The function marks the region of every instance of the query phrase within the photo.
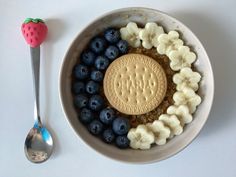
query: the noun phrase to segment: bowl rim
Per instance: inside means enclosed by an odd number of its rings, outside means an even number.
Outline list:
[[[209,115],[211,111],[213,103],[215,91],[215,82],[214,75],[212,67],[211,62],[203,44],[201,42],[188,26],[187,26],[177,19],[171,15],[165,12],[161,11],[157,9],[144,7],[137,7],[133,6],[135,7],[127,7],[115,9],[102,14],[97,17],[93,20],[86,24],[85,25],[76,35],[70,43],[64,55],[60,65],[58,83],[58,87],[60,103],[62,109],[65,117],[68,123],[71,127],[75,133],[82,141],[87,146],[103,156],[116,161],[129,164],[148,164],[162,161],[176,155],[190,145],[199,135],[201,131],[209,117]],[[147,161],[129,161],[123,160],[119,158],[114,158],[106,154],[100,152],[100,151],[93,147],[84,140],[76,130],[73,124],[69,118],[68,119],[68,114],[64,104],[63,102],[62,87],[63,87],[62,80],[63,69],[66,61],[66,57],[67,57],[70,51],[70,50],[76,41],[76,40],[81,33],[86,30],[87,27],[91,25],[95,22],[105,17],[114,13],[118,13],[120,12],[127,11],[129,10],[147,10],[157,12],[161,14],[163,14],[175,20],[180,24],[185,27],[188,31],[192,33],[192,35],[197,42],[202,46],[204,54],[206,57],[209,64],[209,72],[211,73],[212,77],[212,92],[208,101],[209,108],[207,112],[208,113],[205,113],[206,120],[205,118],[203,122],[195,136],[189,142],[189,143],[176,150],[175,152],[170,153],[167,155],[161,158]]]

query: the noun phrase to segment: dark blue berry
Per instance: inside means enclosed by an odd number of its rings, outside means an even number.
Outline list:
[[[94,63],[96,56],[92,51],[84,51],[81,55],[81,60],[84,64],[88,66],[92,66]]]
[[[85,108],[81,108],[83,109],[81,110],[79,115],[79,119],[82,123],[87,124],[91,122],[93,119],[94,121],[94,116],[93,112],[89,109]]]
[[[95,61],[95,65],[96,69],[100,70],[104,70],[108,67],[109,63],[109,60],[104,56],[98,56]]]
[[[99,111],[103,108],[104,104],[104,102],[103,98],[99,95],[93,95],[89,100],[89,108],[94,111]]]
[[[106,41],[104,38],[100,37],[97,37],[93,39],[92,40],[90,43],[90,49],[97,54],[101,53],[105,50],[106,46],[107,46]]]
[[[89,100],[87,96],[83,94],[78,94],[80,95],[76,95],[74,98],[74,103],[77,108],[82,108],[87,106]]]
[[[86,92],[90,94],[95,94],[99,92],[100,86],[97,82],[93,81],[88,81],[86,85]]]
[[[90,78],[95,81],[97,82],[101,82],[102,81],[104,76],[102,72],[98,70],[93,70],[91,73]]]
[[[115,46],[112,45],[108,47],[105,51],[105,55],[108,59],[112,60],[116,59],[119,55],[119,49]]]
[[[130,126],[129,121],[128,119],[121,117],[119,117],[115,119],[112,124],[113,131],[118,135],[122,135],[126,134],[129,130]]]
[[[128,52],[129,47],[128,42],[124,40],[120,40],[116,45],[118,48],[121,54],[127,54]]]
[[[96,120],[94,120],[89,124],[88,129],[93,135],[98,135],[102,133],[104,125],[103,127],[103,125],[100,121]]]
[[[120,39],[120,34],[119,30],[117,30],[113,28],[109,28],[104,32],[104,36],[107,41],[111,43],[117,43]]]
[[[130,143],[129,139],[125,136],[117,136],[116,139],[115,144],[116,142],[116,146],[122,149],[128,148]]]
[[[72,91],[74,94],[78,94],[86,92],[85,91],[85,84],[84,83],[80,81],[77,81],[73,83],[72,87]]]
[[[89,76],[89,71],[88,67],[82,64],[77,64],[74,69],[74,73],[76,78],[82,80],[87,79]]]
[[[103,133],[102,139],[103,137],[104,142],[108,143],[112,143],[114,140],[115,139],[115,135],[112,129],[106,129]]]
[[[107,125],[111,124],[115,117],[115,111],[111,108],[107,108],[103,109],[100,113],[99,117],[101,122]]]

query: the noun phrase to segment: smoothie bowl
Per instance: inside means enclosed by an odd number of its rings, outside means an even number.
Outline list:
[[[76,38],[69,48],[63,61],[60,74],[60,96],[63,109],[70,124],[81,139],[87,144],[101,154],[116,160],[133,163],[145,163],[163,160],[175,154],[187,146],[198,134],[207,120],[212,104],[214,92],[214,86],[213,75],[209,59],[202,45],[195,35],[185,26],[174,18],[157,10],[142,8],[126,8],[110,12],[95,20],[82,31]]]

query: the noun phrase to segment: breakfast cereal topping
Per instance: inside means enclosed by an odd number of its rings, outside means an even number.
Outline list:
[[[104,93],[110,104],[116,109],[120,112],[129,115],[138,115],[147,113],[156,108],[162,101],[165,95],[167,87],[167,82],[165,73],[162,67],[153,59],[145,55],[137,54],[127,54],[118,58],[110,65],[105,74],[103,85]]]
[[[174,102],[175,100],[175,105],[187,105],[190,111],[190,113],[194,113],[196,111],[196,107],[201,103],[201,97],[194,92],[194,90],[188,87],[185,87],[181,90],[183,91],[177,91],[173,96]]]
[[[78,110],[78,117],[81,123],[85,125],[90,133],[95,136],[100,137],[106,144],[115,144],[118,148],[123,149],[128,148],[145,150],[150,149],[152,144],[160,145],[164,145],[173,137],[182,133],[184,129],[185,124],[192,122],[193,118],[192,114],[196,111],[197,106],[201,103],[201,98],[197,93],[201,76],[192,65],[195,61],[197,57],[195,53],[190,50],[179,37],[179,33],[173,30],[165,33],[162,27],[153,22],[146,23],[145,28],[140,28],[135,22],[129,22],[126,26],[119,29],[113,28],[108,28],[101,34],[93,37],[85,50],[80,54],[79,61],[75,66],[73,71],[72,86],[71,90],[73,94],[75,108]]]
[[[160,34],[163,34],[164,32],[164,31],[162,27],[157,25],[156,23],[151,22],[146,24],[144,29],[143,29],[139,32],[139,36],[142,41],[142,46],[147,49],[151,49],[153,46],[157,47],[159,43],[158,40],[158,36],[159,38]]]
[[[165,122],[163,123],[171,129],[171,133],[175,135],[180,135],[183,131],[183,127],[181,125],[179,120],[177,116],[175,115],[162,114],[159,118],[159,120]]]
[[[162,145],[166,144],[167,138],[169,138],[171,132],[169,128],[168,127],[164,125],[163,121],[157,120],[156,120],[152,123],[148,123],[146,126],[154,133],[155,137],[155,143],[158,145]]]
[[[197,72],[193,72],[191,68],[185,67],[186,68],[182,68],[179,73],[178,73],[173,76],[173,82],[178,86],[176,87],[178,91],[184,90],[183,89],[184,87],[188,87],[194,89],[192,90],[197,91],[199,86],[198,87],[198,83],[199,83],[201,79],[201,75]]]
[[[133,128],[129,131],[127,136],[130,141],[130,146],[134,149],[150,149],[152,143],[154,143],[155,139],[155,137],[152,131],[148,130],[148,128],[144,125],[140,125],[136,128]]]
[[[139,36],[139,33],[141,29],[139,28],[138,27],[136,23],[131,22],[129,23],[128,23],[126,27],[120,29],[121,37],[122,39],[127,41],[132,47],[138,47],[142,44],[141,43]]]
[[[169,56],[171,62],[170,63],[170,67],[175,71],[177,71],[183,68],[184,67],[191,67],[191,65],[196,59],[196,54],[190,51],[189,47],[185,46],[181,46],[177,49],[179,50],[174,50],[170,52],[168,56]]]
[[[168,56],[171,51],[176,50],[180,47],[183,46],[183,42],[180,38],[179,40],[179,33],[176,31],[171,31],[167,34],[161,34],[158,38],[159,45],[157,47],[157,51],[161,54],[166,54]]]
[[[180,106],[173,105],[169,107],[168,106],[167,113],[167,114],[174,115],[176,115],[180,121],[182,126],[184,126],[186,124],[190,123],[192,120],[192,115],[190,114],[188,106],[184,105],[178,105]]]

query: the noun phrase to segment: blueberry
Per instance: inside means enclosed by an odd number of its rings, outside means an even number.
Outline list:
[[[84,108],[80,111],[79,117],[80,121],[85,124],[87,124],[91,122],[93,119],[94,121],[94,114],[93,113],[90,109]]]
[[[119,49],[115,46],[112,45],[108,47],[105,51],[105,55],[108,59],[112,60],[116,59],[119,55]]]
[[[108,67],[109,63],[109,60],[104,56],[98,56],[95,61],[95,65],[96,69],[100,70],[104,70]]]
[[[89,108],[94,111],[99,111],[103,108],[104,104],[104,102],[103,98],[99,95],[93,95],[89,100]]]
[[[102,133],[103,129],[103,125],[100,121],[96,120],[94,120],[89,124],[88,129],[93,135],[98,135]]]
[[[86,92],[85,91],[85,84],[84,83],[80,81],[77,81],[73,83],[72,87],[72,91],[74,94],[78,94]]]
[[[92,66],[94,63],[96,55],[91,51],[84,51],[81,55],[81,60],[84,64],[88,66]]]
[[[87,96],[83,94],[78,94],[80,95],[76,95],[74,98],[74,103],[77,108],[82,108],[87,106],[89,100],[88,100]]]
[[[95,81],[97,82],[101,82],[102,81],[104,76],[102,72],[98,70],[93,70],[91,73],[90,78]]]
[[[116,142],[116,146],[122,149],[128,148],[130,143],[129,139],[125,136],[117,136],[116,139],[115,144]]]
[[[87,79],[89,75],[89,71],[88,67],[82,64],[79,64],[75,66],[74,70],[74,74],[76,78],[82,80]]]
[[[106,129],[103,133],[102,139],[103,137],[104,142],[108,143],[112,143],[114,140],[115,139],[115,135],[112,129]]]
[[[100,86],[97,82],[93,81],[88,81],[86,85],[86,92],[90,94],[95,94],[99,92],[100,88]]]
[[[97,54],[101,53],[105,50],[106,46],[107,46],[106,41],[104,38],[100,37],[95,37],[90,43],[90,49]]]
[[[125,54],[128,53],[129,45],[128,47],[128,42],[124,40],[120,40],[116,45],[118,48],[121,54]]]
[[[117,30],[113,28],[109,28],[104,32],[104,36],[107,41],[111,43],[117,43],[120,39],[120,34],[119,30]]]
[[[111,124],[115,117],[115,111],[111,108],[107,108],[103,109],[100,113],[99,117],[101,122],[108,125]]]
[[[130,126],[128,119],[121,117],[119,117],[115,119],[112,124],[113,131],[118,135],[122,135],[126,134],[129,130]]]

